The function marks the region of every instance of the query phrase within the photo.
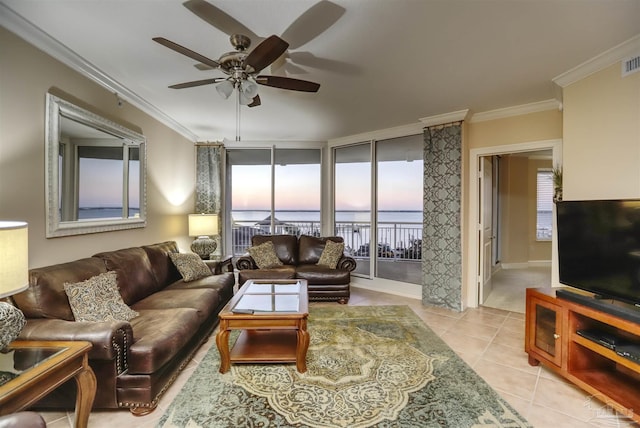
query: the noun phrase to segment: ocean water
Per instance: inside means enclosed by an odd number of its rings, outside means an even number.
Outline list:
[[[378,211],[378,223],[401,223],[405,224],[422,223],[423,217],[422,211]],[[320,211],[292,211],[284,210],[275,212],[276,219],[282,222],[320,222]],[[247,211],[243,210],[232,211],[232,218],[236,223],[244,225],[253,225],[270,217],[270,212],[262,210]],[[370,223],[370,211],[336,211],[336,223]]]

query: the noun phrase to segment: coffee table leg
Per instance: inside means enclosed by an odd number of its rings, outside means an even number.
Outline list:
[[[88,420],[95,396],[97,383],[96,382],[96,378],[92,370],[88,365],[86,360],[87,356],[85,355],[85,360],[84,369],[78,373],[75,377],[77,388],[77,394],[75,412],[75,428],[86,428],[88,425]]]
[[[300,327],[297,332],[296,366],[298,373],[303,373],[307,371],[306,360],[306,355],[308,350],[310,339],[309,334],[307,330],[307,324],[306,319],[303,319],[301,323]]]
[[[220,366],[219,373],[226,373],[230,368],[230,357],[229,344],[228,340],[230,332],[227,327],[228,327],[228,322],[225,320],[221,320],[219,327],[219,331],[216,337],[216,344],[220,354]]]

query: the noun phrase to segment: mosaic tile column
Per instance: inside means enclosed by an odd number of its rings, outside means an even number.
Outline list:
[[[461,122],[427,128],[424,132],[424,170],[422,264],[422,303],[460,311],[462,307],[461,294],[462,289],[461,218],[461,188],[462,144]]]

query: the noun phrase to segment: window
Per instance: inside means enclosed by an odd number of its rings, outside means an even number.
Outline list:
[[[231,209],[232,246],[234,255],[242,255],[250,245],[252,236],[259,234],[269,234],[320,235],[321,167],[321,158],[320,149],[227,149],[228,176],[227,187],[231,196]]]
[[[552,219],[553,197],[554,188],[553,187],[553,174],[551,169],[539,169],[537,172],[537,210],[536,233],[536,239],[538,240],[547,241],[552,239]]]

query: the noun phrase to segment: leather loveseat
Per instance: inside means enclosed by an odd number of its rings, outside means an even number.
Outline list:
[[[260,269],[251,255],[247,253],[236,260],[236,266],[238,270],[238,282],[240,286],[249,279],[306,279],[308,283],[308,293],[310,301],[337,301],[343,304],[348,302],[350,295],[350,272],[356,268],[356,260],[345,254],[340,257],[334,269],[318,263],[328,240],[338,243],[343,243],[343,237],[316,237],[303,235],[298,238],[294,235],[254,235],[252,239],[252,246],[258,246],[268,241],[272,242],[277,256],[283,265]]]
[[[218,321],[218,313],[233,295],[234,277],[232,272],[222,272],[218,264],[212,270],[210,276],[185,282],[168,254],[178,252],[177,243],[170,241],[151,245],[100,253],[88,258],[30,270],[28,290],[13,296],[14,303],[24,312],[27,322],[18,339],[25,340],[82,340],[91,342],[93,346],[89,354],[89,364],[97,377],[97,390],[93,408],[129,408],[133,414],[145,414],[154,410],[160,397],[172,383],[203,342],[207,340]],[[64,283],[79,283],[109,271],[115,271],[118,290],[124,303],[140,314],[127,321],[76,322],[64,288]],[[75,403],[75,382],[69,382],[36,404],[35,408],[73,408]],[[208,262],[212,268],[216,263]]]

